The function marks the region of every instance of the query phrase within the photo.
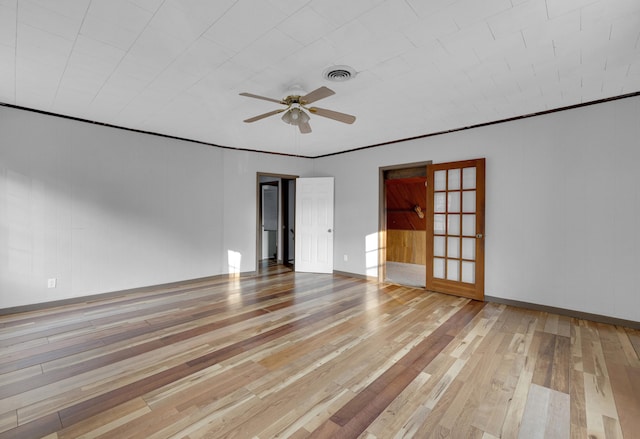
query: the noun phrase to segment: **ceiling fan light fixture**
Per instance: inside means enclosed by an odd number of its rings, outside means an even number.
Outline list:
[[[289,124],[294,124],[294,122],[291,114],[291,110],[287,110],[283,115],[281,119],[286,123]]]
[[[305,124],[309,122],[310,118],[310,116],[305,112],[301,110],[299,110],[299,117],[298,119],[300,124]]]
[[[309,115],[299,107],[292,107],[283,114],[282,119],[285,123],[292,125],[297,126],[308,123],[310,119]]]

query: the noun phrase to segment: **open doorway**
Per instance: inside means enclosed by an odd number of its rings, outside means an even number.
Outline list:
[[[380,226],[379,281],[389,282],[416,287],[425,287],[426,265],[426,193],[427,165],[432,162],[414,163],[380,168],[380,203],[379,222]]]
[[[485,158],[433,164],[428,162],[380,168],[379,259],[379,280],[420,287],[433,291],[479,300],[484,300],[484,280],[485,178]],[[415,282],[413,270],[417,273],[423,273],[424,282]],[[425,224],[417,221],[425,218]],[[419,232],[424,226],[424,233]]]
[[[295,261],[295,182],[296,176],[279,174],[257,173],[257,211],[256,234],[256,263],[257,271],[276,266],[286,266],[292,268]]]
[[[262,245],[260,259],[262,261],[268,260],[277,261],[278,251],[278,224],[279,220],[278,209],[278,203],[279,181],[261,182],[261,187],[262,205],[261,209],[262,219],[262,237],[261,241]]]

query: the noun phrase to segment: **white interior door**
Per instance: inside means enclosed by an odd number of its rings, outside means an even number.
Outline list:
[[[334,209],[334,177],[322,177],[320,178],[297,178],[296,183],[295,248],[295,270],[303,272],[333,273],[333,231]]]

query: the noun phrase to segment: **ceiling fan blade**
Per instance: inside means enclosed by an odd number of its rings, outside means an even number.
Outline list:
[[[287,104],[281,100],[274,99],[250,93],[243,92],[238,95],[264,100],[268,101],[283,104]]]
[[[300,132],[300,133],[305,134],[311,133],[312,131],[310,126],[308,122],[304,123],[302,123],[298,125]]]
[[[287,108],[283,109],[276,110],[266,113],[244,120],[244,122],[249,123],[257,121],[265,118],[282,112],[286,110],[286,109]]]
[[[308,109],[311,113],[315,114],[348,124],[355,123],[356,117],[351,115],[330,110],[316,107],[312,107]]]
[[[306,105],[310,104],[319,100],[330,96],[336,93],[334,91],[324,86],[323,86],[315,90],[300,98],[301,101]]]

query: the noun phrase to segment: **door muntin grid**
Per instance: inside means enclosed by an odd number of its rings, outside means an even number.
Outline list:
[[[433,277],[437,279],[443,279],[471,284],[475,283],[476,263],[476,220],[477,210],[476,201],[477,195],[476,166],[441,170],[434,171],[434,204]]]

